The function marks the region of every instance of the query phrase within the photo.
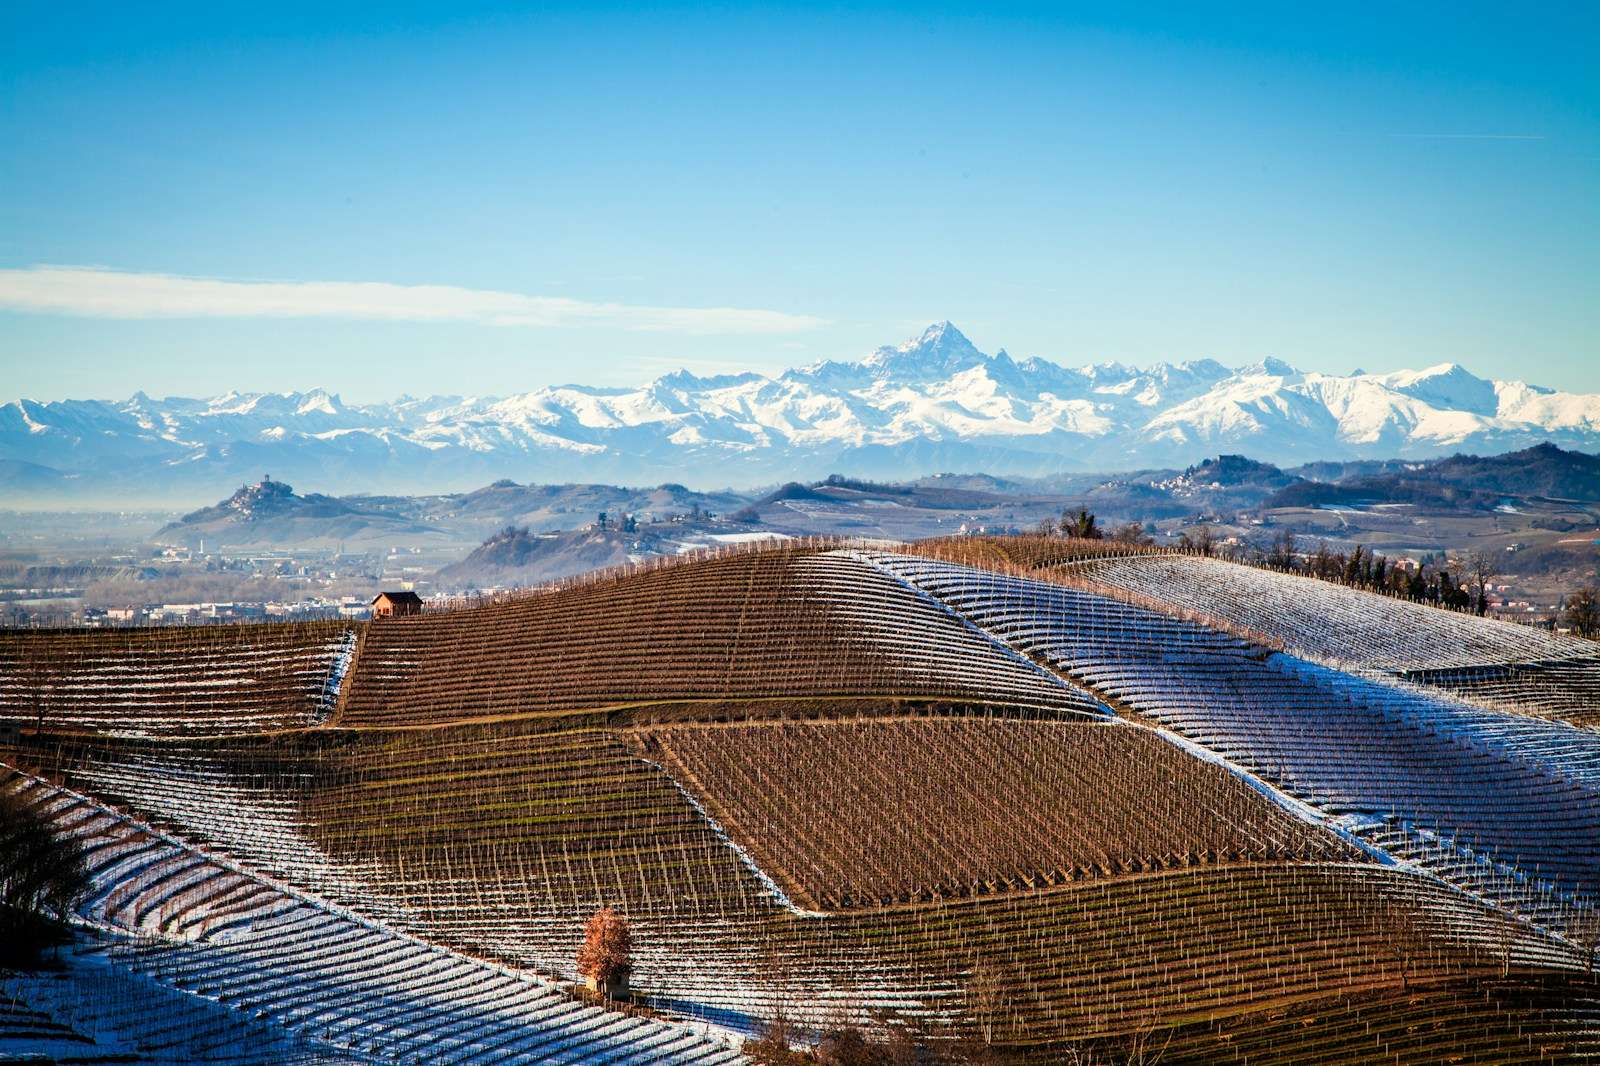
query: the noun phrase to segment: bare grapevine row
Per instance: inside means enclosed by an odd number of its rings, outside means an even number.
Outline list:
[[[811,907],[833,909],[980,895],[1153,870],[1242,861],[1357,861],[1363,854],[1331,833],[1285,813],[1218,766],[1194,758],[1152,732],[1117,723],[906,719],[658,728],[642,734],[642,747],[688,785],[743,845]]]

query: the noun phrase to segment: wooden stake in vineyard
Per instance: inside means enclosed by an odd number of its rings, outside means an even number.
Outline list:
[[[595,912],[587,922],[584,942],[577,956],[578,971],[586,980],[587,988],[611,1000],[625,1000],[629,998],[629,977],[631,970],[631,933],[626,919],[612,907],[606,906]]]

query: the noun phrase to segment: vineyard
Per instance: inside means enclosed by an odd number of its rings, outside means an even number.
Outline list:
[[[1215,765],[1194,759],[1153,732],[1116,724],[913,719],[668,728],[643,732],[639,746],[694,791],[707,810],[796,898],[812,908],[837,909],[990,894],[1125,874],[1231,862],[1294,860],[1357,861],[1365,856],[1332,834],[1292,817]]]
[[[415,724],[490,717],[546,715],[631,703],[695,700],[916,695],[1100,712],[1094,699],[973,629],[959,618],[847,554],[796,550],[739,553],[496,605],[379,621],[369,629],[339,721],[346,725]]]
[[[902,556],[882,555],[877,564],[957,606],[980,625],[1056,665],[1062,672],[1143,717],[1154,720],[1326,812],[1371,827],[1387,823],[1423,828],[1437,844],[1492,861],[1513,877],[1530,879],[1589,908],[1600,891],[1600,733],[1474,708],[1250,647],[1239,639],[1139,607],[1050,583]]]
[[[1600,724],[1600,651],[1593,643],[1495,619],[1480,618],[1297,575],[1276,572],[1203,557],[1169,555],[1085,560],[1070,564],[1070,573],[1111,594],[1133,594],[1177,608],[1204,613],[1226,624],[1270,635],[1292,654],[1327,664],[1388,674],[1484,699],[1497,707],[1586,724]]]
[[[579,581],[536,593],[366,624],[0,634],[0,784],[82,850],[90,878],[61,977],[1,973],[0,1059],[174,1062],[723,1062],[780,1016],[803,1043],[841,1025],[908,1027],[930,1046],[1029,1062],[1304,1063],[1600,1061],[1600,735],[1524,705],[1526,681],[1476,693],[1415,671],[1535,669],[1578,705],[1584,695],[1576,649],[1512,643],[1499,626],[1462,615],[1414,623],[1402,602],[1366,596],[1410,631],[1332,639],[1285,606],[1244,613],[1258,570],[1065,539],[941,541],[902,551],[822,545],[733,551]],[[572,991],[585,922],[609,906],[631,926],[631,1005],[605,1005]],[[1222,584],[1195,594],[1189,563]]]
[[[330,716],[358,637],[347,622],[94,630],[0,630],[0,721],[56,730],[101,731],[133,736],[241,732],[307,727]]]
[[[383,929],[198,853],[80,797],[24,778],[5,783],[27,795],[84,848],[94,887],[79,911],[86,923],[108,932],[156,934],[139,940],[115,942],[108,950],[123,966],[171,988],[226,1001],[256,1020],[293,1022],[291,1028],[339,1051],[404,1061],[426,1052],[431,1061],[463,1063],[573,1061],[716,1063],[733,1060],[732,1051],[672,1027],[575,1003],[550,986]]]

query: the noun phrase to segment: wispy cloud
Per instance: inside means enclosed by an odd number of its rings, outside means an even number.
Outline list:
[[[629,330],[687,334],[789,334],[825,325],[821,318],[769,310],[718,307],[690,308],[646,306],[434,285],[400,285],[381,282],[245,281],[79,267],[36,266],[23,269],[0,269],[0,309],[81,316],[134,319],[217,317],[341,318],[420,322],[465,322],[508,327],[611,327]]]
[[[1543,141],[1547,137],[1542,134],[1499,133],[1395,133],[1388,136],[1397,139],[1430,140],[1473,140],[1496,141]]]

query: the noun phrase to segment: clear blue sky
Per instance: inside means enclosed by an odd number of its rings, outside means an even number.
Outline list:
[[[0,22],[0,399],[331,387],[353,400],[438,392],[511,393],[558,381],[635,384],[672,368],[772,370],[825,357],[852,357],[948,317],[983,347],[1074,362],[1212,357],[1234,365],[1274,354],[1304,368],[1343,372],[1460,361],[1479,373],[1600,392],[1600,5],[1351,5],[1078,7],[653,7],[624,10],[387,5],[40,5],[12,2]]]

